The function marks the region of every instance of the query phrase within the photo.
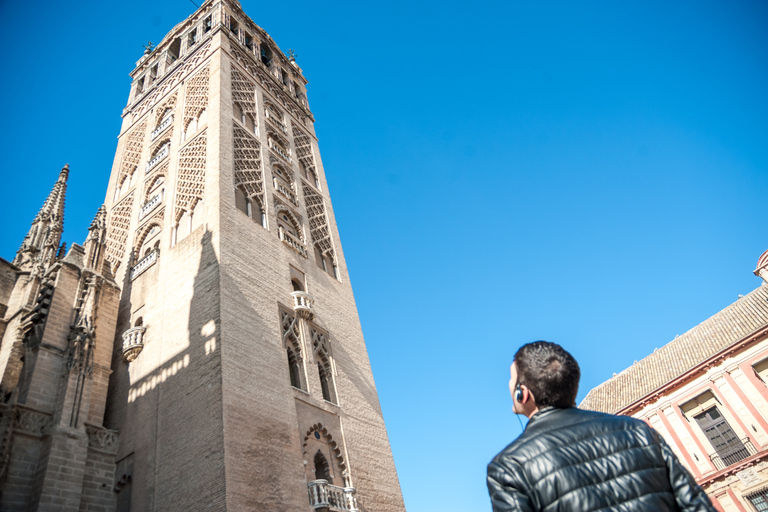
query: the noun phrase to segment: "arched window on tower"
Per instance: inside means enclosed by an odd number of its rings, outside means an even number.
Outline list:
[[[236,187],[235,192],[235,201],[237,209],[250,217],[264,227],[266,227],[266,221],[265,214],[258,201],[252,201],[247,195],[242,187]]]
[[[323,399],[332,403],[337,403],[336,394],[333,377],[329,341],[327,333],[321,331],[313,325],[310,328],[310,334],[316,362],[317,362],[317,368]]]
[[[299,321],[295,314],[291,311],[281,309],[280,313],[282,337],[288,361],[289,378],[291,386],[306,392],[306,375],[304,371],[302,355],[301,336],[297,321]]]
[[[290,380],[291,386],[296,387],[294,388],[302,389],[301,378],[301,370],[299,361],[291,347],[287,347],[287,353],[289,366]]]
[[[330,376],[327,374],[323,364],[320,362],[317,363],[323,399],[327,401],[332,402],[331,391]]]
[[[325,456],[324,456],[319,449],[314,456],[315,480],[325,480],[332,484],[333,481],[332,476],[331,476],[329,464]]]

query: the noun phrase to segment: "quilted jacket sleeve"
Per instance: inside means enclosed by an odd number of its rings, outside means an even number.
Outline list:
[[[510,463],[509,467],[500,460],[494,459],[487,467],[487,483],[493,512],[534,512],[534,509],[526,492],[527,486],[524,481],[523,470],[514,463]]]
[[[693,478],[683,465],[679,461],[665,441],[659,436],[662,453],[668,469],[669,482],[670,480],[678,506],[682,512],[717,512],[709,498],[700,486],[698,486]]]

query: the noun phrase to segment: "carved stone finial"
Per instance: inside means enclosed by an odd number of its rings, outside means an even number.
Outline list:
[[[289,62],[295,62],[296,60],[297,55],[294,50],[290,49],[288,51]]]
[[[147,41],[149,42],[145,45],[143,45],[143,48],[145,48],[145,52],[143,53],[147,54],[151,53],[154,50],[155,46],[151,41]]]

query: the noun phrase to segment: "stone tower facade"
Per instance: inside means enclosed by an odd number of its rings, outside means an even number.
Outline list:
[[[0,362],[4,398],[0,455],[6,460],[0,498],[3,510],[111,510],[123,511],[252,510],[288,511],[313,510],[405,511],[400,489],[344,259],[306,95],[306,80],[293,57],[286,57],[271,38],[245,14],[237,0],[208,0],[137,62],[104,206],[97,215],[84,246],[75,245],[66,253],[59,247],[67,172],[66,167],[13,263],[0,265],[0,307],[5,307]],[[31,433],[19,427],[23,414],[37,415]]]

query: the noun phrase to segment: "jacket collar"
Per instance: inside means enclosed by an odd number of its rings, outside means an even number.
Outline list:
[[[578,414],[578,409],[574,407],[559,408],[548,406],[542,408],[531,417],[528,422],[524,431],[526,434],[536,432],[544,431],[553,428],[561,427],[568,420],[565,418],[575,416],[574,411]]]

